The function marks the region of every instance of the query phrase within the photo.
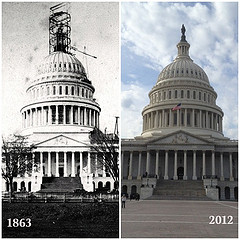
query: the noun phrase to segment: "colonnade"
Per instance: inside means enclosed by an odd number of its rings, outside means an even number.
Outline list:
[[[22,112],[22,127],[25,128],[33,126],[39,126],[55,124],[74,124],[88,126],[99,127],[99,111],[88,107],[77,106],[71,105],[51,105],[47,106],[41,106],[27,109]]]
[[[164,167],[164,179],[167,180],[169,179],[169,154],[170,150],[164,150],[164,158],[160,159],[159,155],[160,151],[155,151],[155,159],[151,159],[150,151],[146,151],[146,164],[145,169],[148,176],[159,177],[159,165],[160,161]],[[182,150],[183,154],[183,165],[184,171],[183,176],[183,180],[191,179],[193,180],[197,180],[197,156],[197,150]],[[233,152],[224,153],[219,151],[220,157],[220,176],[218,176],[222,182],[225,180],[224,171],[224,161],[223,154],[228,154],[229,168],[229,180],[234,182],[233,171]],[[179,179],[178,178],[177,170],[179,166],[178,166],[179,150],[174,151],[173,178],[175,180]],[[138,179],[141,179],[143,171],[142,166],[143,166],[142,162],[143,160],[142,156],[143,152],[139,151],[138,153],[137,176]],[[133,175],[133,151],[129,151],[128,168],[128,179],[132,179]],[[215,157],[216,152],[211,150],[211,157],[211,175],[215,177],[216,175],[216,155]],[[202,177],[206,176],[206,151],[198,151],[201,153],[201,157]],[[192,160],[192,176],[187,176],[188,164]],[[124,162],[126,158],[124,159],[125,152],[122,150],[122,179],[123,177],[123,172]],[[150,171],[150,167],[151,163],[155,165],[155,171],[154,173]],[[192,155],[191,159],[188,159],[187,154],[190,151]]]
[[[210,129],[222,132],[222,116],[216,113],[205,110],[197,109],[193,109],[183,108],[174,111],[171,109],[165,109],[153,111],[146,113],[143,117],[143,131],[150,129],[156,128],[173,127],[197,127],[201,128]]]
[[[83,172],[84,165],[84,159],[86,159],[85,173],[88,175],[93,173],[95,177],[101,176],[102,177],[106,177],[106,172],[104,166],[100,166],[100,163],[98,162],[97,153],[83,152],[76,152],[60,151],[46,152],[40,151],[42,152],[34,152],[35,156],[39,154],[40,174],[41,176],[45,176],[49,177],[53,176],[58,177],[62,176],[63,177],[75,177],[80,175],[80,177]],[[66,155],[70,155],[70,159],[68,156]],[[34,173],[34,168],[33,171]]]

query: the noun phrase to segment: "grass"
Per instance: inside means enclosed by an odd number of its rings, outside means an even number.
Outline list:
[[[20,238],[118,238],[119,234],[119,210],[118,203],[2,203],[2,238],[13,238],[15,237]],[[7,227],[9,218],[13,219],[16,218],[20,219],[25,218],[31,218],[31,227]]]

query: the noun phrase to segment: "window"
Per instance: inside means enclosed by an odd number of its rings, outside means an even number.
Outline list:
[[[210,95],[208,93],[208,102],[210,102]]]
[[[56,88],[57,87],[53,86],[53,95],[57,94],[56,93]]]
[[[77,96],[79,96],[80,92],[80,90],[78,86],[77,88]]]
[[[48,85],[47,90],[47,95],[51,94],[50,93],[50,89]]]
[[[206,101],[206,93],[204,93],[204,101]]]
[[[74,87],[72,85],[71,90],[71,95],[74,95]]]
[[[175,90],[175,98],[177,98],[178,92],[179,91]]]
[[[88,90],[86,90],[86,98],[88,98]]]
[[[68,86],[66,86],[65,89],[65,94],[68,95]]]
[[[190,92],[191,91],[187,90],[187,97],[189,100],[190,96]]]
[[[193,91],[193,99],[196,99],[196,91]]]
[[[173,115],[174,119],[173,118],[174,122],[174,123],[172,124],[177,125],[177,113],[174,113],[174,117]]]
[[[84,97],[84,89],[82,87],[82,97]]]
[[[59,86],[59,94],[62,95],[62,86]]]
[[[163,100],[167,99],[166,98],[166,92],[164,92]]]
[[[171,99],[171,91],[169,91],[169,99]]]
[[[199,100],[201,100],[201,92],[199,92]]]
[[[184,98],[184,92],[185,91],[181,90],[181,98]]]

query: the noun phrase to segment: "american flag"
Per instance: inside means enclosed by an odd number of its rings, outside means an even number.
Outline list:
[[[172,111],[174,111],[180,109],[181,109],[181,103],[180,103],[177,105],[173,108],[172,107]]]

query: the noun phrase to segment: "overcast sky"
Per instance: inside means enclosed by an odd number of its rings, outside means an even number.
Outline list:
[[[173,61],[177,54],[176,44],[180,41],[181,33],[181,25],[185,23],[187,40],[190,44],[190,56],[194,62],[203,68],[209,77],[210,83],[218,94],[217,105],[221,107],[225,115],[223,120],[225,136],[234,139],[238,138],[238,57],[238,44],[237,40],[238,30],[238,3],[222,3],[218,2],[208,3],[158,3],[154,2],[138,3],[127,3],[123,2],[121,6],[121,66],[122,84],[121,88],[122,94],[122,113],[121,117],[122,129],[122,138],[139,136],[142,131],[142,117],[141,113],[143,109],[149,102],[148,94],[151,89],[156,83],[158,75],[164,67]]]
[[[6,135],[15,132],[21,128],[21,118],[20,109],[24,106],[25,90],[25,81],[33,76],[35,72],[35,68],[48,54],[48,28],[49,8],[58,3],[36,3],[12,2],[12,3],[2,3],[2,110],[2,134]],[[82,54],[76,52],[76,57],[81,61],[86,69],[88,69],[89,77],[96,90],[94,95],[102,110],[100,116],[100,124],[102,131],[106,126],[108,131],[114,131],[115,117],[120,115],[120,100],[119,45],[119,7],[118,3],[91,3],[70,3],[70,11],[72,22],[71,26],[72,30],[71,36],[72,40],[72,45],[82,51],[85,45],[88,53],[97,56],[97,59],[91,58],[84,58]]]

